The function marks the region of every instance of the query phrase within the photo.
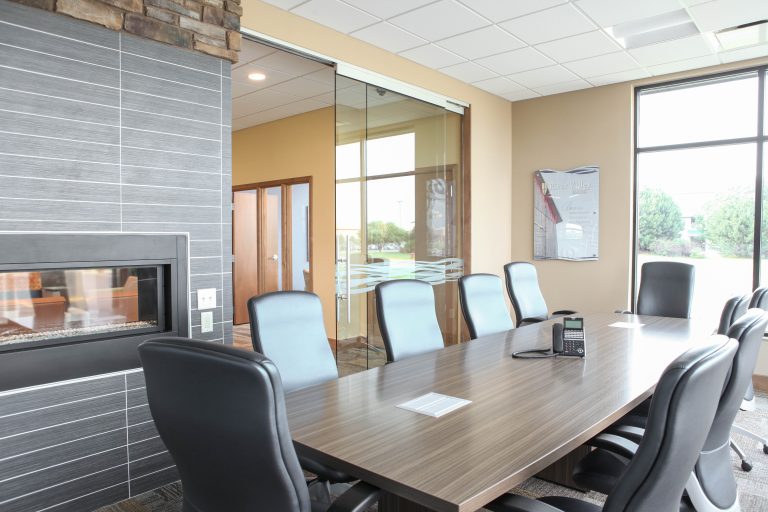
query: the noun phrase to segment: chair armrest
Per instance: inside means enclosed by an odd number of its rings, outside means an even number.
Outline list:
[[[546,319],[534,317],[528,317],[530,318],[525,318],[521,319],[518,325],[520,327],[542,322]]]
[[[632,314],[632,312],[628,310],[614,310],[614,313],[621,314]]]
[[[523,496],[508,493],[498,498],[492,502],[484,506],[484,508],[493,512],[562,512],[560,509],[540,501],[531,499]]]
[[[605,433],[608,434],[620,436],[635,443],[639,443],[645,433],[645,429],[630,425],[614,425],[606,429]]]
[[[377,502],[381,493],[380,489],[361,481],[354,485],[335,500],[327,510],[327,512],[363,512]]]
[[[608,451],[625,459],[628,461],[634,456],[638,448],[638,444],[628,439],[618,435],[602,433],[589,440],[587,444],[590,446]]]
[[[577,313],[577,311],[569,310],[557,310],[559,311],[555,311],[551,314],[554,316],[559,315],[563,316],[568,315],[572,315]]]

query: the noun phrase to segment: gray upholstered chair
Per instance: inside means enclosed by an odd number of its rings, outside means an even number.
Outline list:
[[[379,493],[376,488],[360,481],[330,505],[312,501],[291,439],[279,372],[272,362],[260,354],[215,343],[176,338],[158,338],[143,343],[138,350],[145,371],[148,403],[158,431],[175,462],[183,487],[183,512],[239,512],[260,510],[302,512],[362,512],[376,502]]]
[[[482,336],[507,331],[514,328],[504,297],[502,281],[498,276],[491,274],[478,274],[463,275],[458,281],[460,301],[463,315],[472,340]]]
[[[642,265],[641,270],[640,286],[635,314],[681,318],[690,318],[691,307],[694,287],[695,267],[689,264],[674,262],[658,261],[660,262],[647,262]]]
[[[738,295],[727,300],[723,308],[718,327],[717,334],[727,335],[728,330],[734,322],[746,313],[750,298],[749,295],[738,296]]]
[[[736,342],[723,336],[714,336],[707,344],[689,350],[668,366],[658,382],[651,406],[646,433],[638,445],[620,437],[618,442],[625,450],[634,452],[634,456],[608,496],[602,510],[606,512],[643,511],[642,512],[679,510],[681,496],[709,432],[723,387],[737,347]],[[536,501],[520,496],[508,494],[485,506],[493,512],[585,512],[600,511],[601,507],[574,498],[548,497]]]
[[[550,317],[547,306],[539,286],[536,268],[533,264],[526,262],[512,262],[504,266],[507,290],[515,312],[517,326],[540,322],[556,316],[570,315],[577,312],[571,310],[561,310],[553,312]]]
[[[284,388],[286,392],[321,383],[338,378],[338,371],[324,326],[321,300],[314,293],[302,291],[279,291],[252,297],[248,302],[252,342],[254,350],[272,360],[280,372]],[[338,482],[350,482],[356,478],[316,461],[310,456],[299,452],[299,458],[302,468],[317,475],[317,482],[322,484],[329,499],[328,484]]]
[[[433,288],[429,283],[417,280],[403,279],[380,283],[375,287],[376,307],[378,322],[384,343],[388,362],[393,362],[424,353],[444,348],[444,342],[436,314]]]
[[[752,295],[749,304],[749,308],[758,308],[768,312],[768,287],[760,287],[755,290]],[[733,425],[733,431],[739,434],[755,440],[762,444],[763,452],[768,455],[768,439],[738,425]],[[745,411],[755,411],[755,394],[751,378],[740,408]],[[751,471],[752,465],[745,453],[735,441],[731,439],[731,446],[741,459],[741,466],[744,471]]]
[[[727,336],[738,341],[738,348],[724,387],[718,394],[719,400],[715,416],[692,473],[685,487],[687,496],[696,511],[717,511],[738,510],[737,486],[731,467],[729,444],[731,429],[748,382],[751,378],[768,318],[764,311],[754,308],[743,315],[728,329]],[[603,433],[589,442],[597,448],[578,463],[574,471],[573,478],[580,485],[609,495],[627,467],[627,461],[633,459],[635,447],[628,444],[649,434],[652,418],[649,413],[645,429],[634,427],[619,427],[611,433]]]

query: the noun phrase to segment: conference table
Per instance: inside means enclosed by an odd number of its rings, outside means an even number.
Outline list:
[[[713,325],[684,319],[604,313],[585,314],[586,358],[519,359],[511,357],[513,351],[551,347],[552,320],[480,338],[290,393],[286,398],[289,424],[297,450],[381,488],[384,492],[379,504],[380,512],[404,511],[473,512],[579,447],[649,396],[666,366],[693,345],[708,341]],[[472,401],[468,405],[436,418],[396,407],[431,391]]]

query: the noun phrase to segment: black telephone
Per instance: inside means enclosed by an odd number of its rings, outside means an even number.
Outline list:
[[[585,344],[583,322],[583,318],[565,317],[562,324],[553,324],[553,353],[565,356],[585,357]]]
[[[567,317],[563,319],[563,323],[555,323],[552,327],[552,350],[551,354],[547,349],[537,349],[521,351],[512,353],[512,357],[517,358],[543,358],[561,356],[585,357],[585,344],[583,318]]]

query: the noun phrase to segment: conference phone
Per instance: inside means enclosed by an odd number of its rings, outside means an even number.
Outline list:
[[[575,357],[585,357],[585,347],[584,324],[583,318],[569,317],[565,317],[562,323],[555,323],[552,327],[552,350],[550,353],[548,349],[537,349],[513,352],[512,357],[519,358],[542,358],[562,356]]]

